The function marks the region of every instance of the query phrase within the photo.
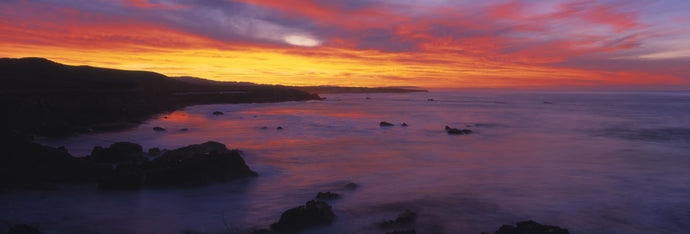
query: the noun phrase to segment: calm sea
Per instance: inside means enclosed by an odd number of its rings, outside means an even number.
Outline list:
[[[259,173],[259,177],[193,189],[155,189],[119,192],[98,192],[94,186],[66,187],[59,191],[17,191],[0,195],[0,224],[30,223],[48,233],[179,233],[186,230],[208,233],[242,232],[266,227],[277,220],[284,210],[303,204],[322,190],[341,193],[342,198],[330,202],[339,218],[333,225],[309,230],[305,233],[384,233],[374,223],[392,219],[407,208],[418,213],[414,227],[418,233],[467,233],[492,232],[502,225],[531,219],[541,223],[566,227],[573,233],[688,233],[690,229],[690,92],[431,92],[406,94],[348,94],[326,95],[324,101],[194,106],[161,116],[133,129],[121,132],[77,136],[64,139],[43,139],[41,143],[54,146],[66,146],[73,155],[86,156],[95,145],[107,146],[118,141],[137,142],[146,149],[154,147],[171,149],[212,140],[243,151],[249,166]],[[472,135],[447,135],[444,130],[445,125],[474,130]],[[358,184],[357,190],[345,190],[342,186],[351,182]],[[380,120],[395,123],[395,127],[379,127]],[[153,132],[153,126],[165,127],[169,131]],[[215,111],[223,111],[225,115],[211,115]],[[398,126],[405,121],[409,127]]]

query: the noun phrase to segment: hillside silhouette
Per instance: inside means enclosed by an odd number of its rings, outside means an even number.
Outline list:
[[[19,59],[1,58],[0,66],[0,104],[4,110],[2,117],[2,131],[14,135],[32,136],[36,135],[47,136],[68,135],[77,132],[84,132],[121,129],[140,123],[153,115],[174,110],[188,105],[230,103],[252,103],[309,100],[320,99],[318,95],[283,86],[247,84],[243,83],[216,85],[211,83],[189,82],[178,79],[174,79],[158,73],[143,71],[131,71],[82,66],[72,66],[60,64],[43,58],[25,58]]]

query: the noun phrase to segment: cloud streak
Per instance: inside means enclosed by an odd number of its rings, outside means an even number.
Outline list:
[[[690,3],[672,0],[667,2],[598,0],[576,1],[488,0],[478,4],[471,1],[313,0],[32,0],[7,0],[0,3],[0,40],[3,57],[43,56],[68,62],[81,62],[96,65],[102,60],[109,65],[124,68],[146,67],[171,75],[201,75],[217,79],[290,84],[383,85],[450,86],[545,86],[596,84],[601,85],[638,84],[690,84],[690,72],[680,64],[690,58],[690,31],[676,22],[690,22],[684,12],[690,11]],[[115,56],[105,60],[103,54]]]

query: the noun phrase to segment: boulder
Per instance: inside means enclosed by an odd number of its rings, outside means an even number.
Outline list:
[[[150,148],[148,151],[148,155],[151,156],[158,156],[162,153],[161,152],[160,148],[154,147],[155,148]]]
[[[331,224],[335,220],[336,216],[332,211],[332,207],[325,202],[312,200],[307,202],[305,205],[296,207],[283,212],[278,222],[271,225],[271,229],[281,232],[296,232],[300,230],[312,227]]]
[[[394,124],[387,122],[383,121],[381,122],[380,122],[379,126],[384,127],[394,126]]]
[[[257,176],[258,174],[250,169],[241,156],[241,151],[237,150],[229,150],[221,143],[209,141],[205,143],[197,145],[192,145],[165,152],[162,156],[153,160],[151,168],[146,172],[146,183],[148,186],[161,187],[182,187],[199,186],[208,184],[225,182],[246,177]]]
[[[110,174],[103,176],[99,183],[99,188],[104,190],[137,189],[145,187],[192,187],[225,182],[241,178],[259,175],[248,167],[243,159],[239,150],[229,150],[223,144],[210,141],[202,144],[188,146],[164,152],[161,156],[151,161],[133,161],[120,163]]]
[[[328,200],[337,199],[341,196],[339,194],[331,192],[318,192],[317,196],[316,194],[316,199],[319,200]]]
[[[143,159],[143,149],[141,145],[135,143],[127,142],[116,142],[118,143],[111,144],[110,147],[104,148],[100,146],[96,146],[92,151],[90,156],[85,158],[96,163],[115,163],[129,161],[134,161]]]
[[[494,234],[522,234],[526,233],[533,234],[569,234],[569,230],[555,226],[543,225],[531,220],[525,221],[516,223],[516,226],[506,225],[501,226]]]
[[[109,174],[104,176],[99,180],[98,185],[98,190],[121,190],[140,189],[145,186],[145,182],[147,170],[150,168],[150,162],[142,163],[127,162],[118,164],[116,168]]]
[[[216,111],[211,114],[215,115],[224,115],[224,113],[220,111]]]

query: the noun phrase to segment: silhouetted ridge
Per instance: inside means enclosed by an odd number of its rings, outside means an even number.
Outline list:
[[[25,58],[19,59],[1,58],[0,66],[0,103],[8,112],[1,117],[3,127],[11,131],[29,135],[63,135],[81,131],[117,129],[140,122],[155,114],[172,110],[188,105],[207,104],[293,101],[319,99],[318,95],[282,86],[260,85],[219,85],[192,83],[174,79],[158,73],[143,71],[131,71],[83,66],[70,66],[57,63],[41,58]]]

